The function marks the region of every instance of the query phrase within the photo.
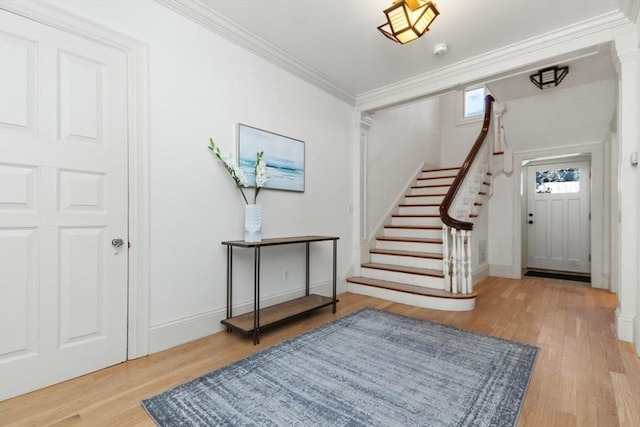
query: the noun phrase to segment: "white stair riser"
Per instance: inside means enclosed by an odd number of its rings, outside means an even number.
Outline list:
[[[439,195],[446,194],[449,188],[448,186],[438,186],[434,187],[421,187],[411,188],[408,195]]]
[[[404,204],[412,205],[427,204],[440,204],[444,198],[444,195],[424,195],[426,196],[408,197],[404,197]]]
[[[401,215],[440,215],[440,204],[433,204],[428,206],[424,206],[408,205],[398,206],[398,213]],[[411,208],[411,212],[417,212],[415,213],[405,214],[401,213],[404,208]]]
[[[431,309],[449,311],[470,311],[474,309],[475,305],[475,298],[465,299],[441,298],[419,295],[364,285],[353,283],[347,283],[347,288],[348,292],[357,294],[364,295],[413,306]]]
[[[392,217],[392,225],[407,225],[430,226],[434,226],[441,227],[442,223],[439,216],[420,216],[416,217]],[[415,215],[425,215],[421,212],[416,212]],[[406,209],[408,210],[407,214],[414,214],[409,211],[409,208]]]
[[[431,179],[418,179],[416,182],[418,186],[435,185],[445,185],[450,186],[453,182],[455,178],[433,178]]]
[[[392,217],[391,225],[400,226],[413,226],[417,227],[426,226],[437,226],[441,228],[442,224],[439,217],[412,216],[411,216],[405,217]],[[436,218],[438,222],[434,222]]]
[[[428,171],[423,171],[420,176],[420,178],[432,178],[446,176],[450,176],[457,175],[458,171],[458,169],[452,169],[448,170],[444,170]]]
[[[363,267],[360,274],[364,277],[396,282],[406,284],[425,287],[435,289],[444,289],[444,279],[437,277],[419,275],[371,268]]]
[[[399,250],[407,251],[424,252],[442,254],[443,249],[441,243],[433,243],[411,242],[392,241],[376,240],[376,249]]]
[[[370,255],[370,261],[374,263],[396,265],[400,266],[422,268],[437,270],[442,270],[443,266],[443,260],[441,259],[425,258],[409,256],[402,256],[372,253]]]
[[[442,229],[426,229],[404,228],[392,228],[384,227],[384,236],[391,237],[413,237],[417,238],[438,239],[442,238]]]

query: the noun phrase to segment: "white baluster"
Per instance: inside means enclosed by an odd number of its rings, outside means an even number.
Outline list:
[[[458,293],[458,267],[456,258],[457,248],[457,231],[455,228],[451,228],[451,237],[452,243],[451,252],[450,256],[452,269],[451,290],[452,293]]]
[[[443,224],[443,267],[444,279],[445,291],[450,291],[451,289],[450,275],[449,249],[448,226]]]
[[[465,275],[466,277],[464,266],[465,268],[464,255],[464,235],[465,231],[461,230],[458,234],[457,254],[458,272],[459,272],[458,277],[459,283],[458,288],[461,293],[466,293],[464,287]]]
[[[467,272],[465,293],[471,293],[473,288],[472,267],[471,239],[471,231],[469,230],[466,234],[466,248],[467,252],[466,257],[466,270]]]
[[[466,239],[467,231],[461,229],[460,234],[459,250],[460,274],[460,293],[465,294],[467,293],[467,289],[466,282],[467,273],[466,266],[467,268],[466,257]]]

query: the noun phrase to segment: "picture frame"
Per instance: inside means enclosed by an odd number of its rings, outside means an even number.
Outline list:
[[[263,188],[287,191],[305,192],[305,145],[303,141],[261,129],[244,124],[238,122],[237,129],[238,164],[245,174],[251,187],[255,187],[255,165],[257,152],[263,151],[267,172],[267,180]]]

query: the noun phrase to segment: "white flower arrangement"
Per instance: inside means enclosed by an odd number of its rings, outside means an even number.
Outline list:
[[[222,153],[218,146],[216,146],[212,138],[210,138],[210,144],[208,148],[213,151],[218,160],[223,164],[231,176],[234,180],[244,199],[246,204],[249,204],[242,187],[248,187],[249,183],[244,172],[237,164],[233,156],[227,153]],[[255,177],[256,183],[253,202],[255,205],[260,189],[263,187],[267,180],[266,164],[263,158],[264,152],[262,151],[256,152]]]

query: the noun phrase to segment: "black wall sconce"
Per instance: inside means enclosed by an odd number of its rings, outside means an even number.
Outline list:
[[[569,70],[568,66],[560,67],[554,66],[539,70],[538,72],[530,76],[530,81],[540,89],[553,86],[558,86],[560,83],[567,75]]]

